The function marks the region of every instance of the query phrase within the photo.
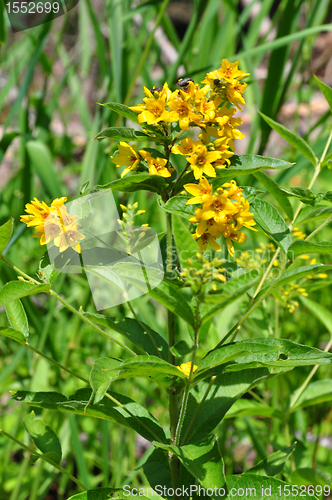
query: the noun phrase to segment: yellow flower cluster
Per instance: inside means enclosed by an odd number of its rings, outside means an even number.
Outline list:
[[[66,196],[54,200],[49,207],[44,201],[41,202],[36,198],[26,205],[25,210],[29,215],[22,215],[20,219],[23,222],[29,227],[34,227],[38,232],[32,236],[40,239],[40,245],[49,244],[52,240],[57,248],[58,247],[60,252],[64,251],[69,247],[73,248],[76,252],[81,253],[81,249],[79,241],[83,240],[85,236],[78,232],[77,216],[70,216],[64,204],[67,200]]]
[[[282,294],[281,297],[282,301],[284,301],[284,306],[286,306],[291,314],[292,314],[299,305],[299,302],[296,300],[294,300],[294,297],[301,295],[305,297],[308,297],[308,293],[307,293],[305,288],[301,287],[297,284],[291,284],[287,287],[281,287],[280,290]]]
[[[174,91],[170,90],[166,82],[161,88],[150,90],[144,86],[145,96],[141,104],[129,108],[138,114],[138,121],[142,126],[146,124],[155,128],[164,135],[169,136],[178,126],[180,130],[185,131],[194,126],[201,128],[200,140],[194,141],[189,137],[176,144],[172,143],[171,153],[185,156],[194,174],[196,181],[204,175],[216,177],[216,168],[224,168],[231,163],[229,159],[234,153],[234,139],[241,139],[245,136],[237,128],[243,121],[239,118],[235,118],[236,109],[229,106],[233,105],[240,109],[240,105],[245,104],[243,93],[247,84],[240,81],[249,75],[238,69],[238,62],[232,63],[224,59],[220,68],[207,74],[201,85],[197,84],[190,78],[183,79],[178,82],[179,88]],[[120,142],[118,152],[112,160],[117,167],[126,166],[120,177],[122,177],[139,165],[142,161],[146,162],[150,174],[165,177],[170,177],[173,170],[167,157],[154,157],[148,151],[140,150],[134,145],[130,145],[124,142]],[[175,124],[175,128],[171,128],[171,124]]]
[[[253,219],[253,214],[249,212],[249,203],[243,196],[242,191],[234,180],[225,183],[213,193],[212,185],[203,177],[198,184],[187,184],[183,187],[194,197],[188,200],[186,204],[202,204],[202,207],[195,210],[195,215],[188,220],[198,225],[192,238],[196,239],[201,251],[205,250],[208,244],[215,250],[222,250],[216,240],[222,236],[224,236],[229,253],[233,256],[234,252],[233,242],[242,243],[246,241],[246,234],[239,230],[243,227],[256,231],[253,227],[256,223]]]

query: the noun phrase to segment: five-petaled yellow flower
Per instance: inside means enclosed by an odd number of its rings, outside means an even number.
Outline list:
[[[120,141],[118,148],[119,152],[111,161],[116,164],[116,167],[120,167],[127,166],[121,174],[121,177],[124,177],[128,172],[132,170],[140,163],[141,159],[140,155],[138,153],[137,146],[135,145],[132,146],[122,141]]]
[[[191,369],[191,361],[190,361],[186,363],[183,363],[179,366],[176,367],[182,372],[188,377],[189,377]],[[193,368],[192,373],[193,373],[197,370],[197,366],[195,365],[193,365]]]

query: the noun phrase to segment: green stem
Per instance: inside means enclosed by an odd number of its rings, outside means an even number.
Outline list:
[[[29,349],[34,352],[40,356],[41,356],[61,369],[65,371],[79,379],[88,384],[89,384],[89,381],[83,377],[74,372],[68,368],[49,357],[39,350],[31,345],[27,342],[24,345]]]
[[[2,255],[1,254],[0,258],[4,263],[10,267],[16,272],[28,280],[28,281],[33,283],[37,285],[41,285],[42,284],[41,282],[36,280],[22,271],[10,262]]]
[[[289,413],[289,409],[290,411],[294,406],[307,386],[311,379],[318,369],[320,365],[315,365],[312,369],[307,377],[303,383],[298,390],[291,402],[288,408],[287,414]],[[332,336],[326,347],[323,352],[328,352],[330,349],[332,345]]]
[[[183,446],[185,443],[188,437],[190,431],[195,421],[197,416],[209,393],[216,377],[217,376],[213,376],[211,379],[209,384],[203,397],[194,414],[188,426],[185,434],[182,441],[181,445]]]
[[[53,290],[50,290],[50,294],[55,297],[68,309],[76,315],[80,317],[82,321],[83,321],[100,333],[108,339],[111,340],[120,346],[128,352],[133,356],[137,356],[137,354],[124,344],[122,342],[108,334],[103,330],[100,328],[90,320],[83,314],[77,310],[73,307],[61,297]]]
[[[332,215],[329,215],[331,216],[327,219],[317,228],[304,239],[304,241],[308,241],[309,240],[313,237],[326,226],[332,221]]]
[[[70,474],[67,470],[63,468],[58,464],[49,459],[48,457],[43,454],[40,454],[35,450],[27,446],[22,442],[18,440],[13,436],[4,431],[5,430],[0,429],[0,433],[2,434],[16,443],[22,448],[30,453],[34,455],[36,455],[41,459],[48,463],[55,468],[60,472],[65,475],[79,486],[82,490],[87,491],[88,491],[88,488],[76,478]]]

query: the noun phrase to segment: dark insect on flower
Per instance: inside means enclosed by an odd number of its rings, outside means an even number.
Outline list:
[[[220,79],[214,79],[213,83],[215,84],[213,85],[218,85],[222,82],[221,81]]]
[[[155,92],[159,92],[162,91],[162,87],[152,87],[154,88],[150,89],[150,91],[153,95]]]
[[[194,80],[192,78],[188,77],[181,79],[177,82],[177,85],[182,89],[186,89],[188,87],[189,83],[190,82],[194,82]]]

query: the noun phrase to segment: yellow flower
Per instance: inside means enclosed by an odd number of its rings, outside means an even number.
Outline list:
[[[198,125],[202,120],[202,115],[196,113],[191,106],[187,101],[182,99],[178,95],[178,97],[170,99],[169,106],[176,115],[176,119],[172,121],[179,121],[179,125],[181,129],[185,130],[189,129],[190,122],[194,122]]]
[[[201,237],[198,237],[195,233],[193,236],[194,239],[196,239],[201,252],[204,252],[206,249],[208,244],[216,251],[221,251],[221,249],[220,245],[216,242],[215,238],[208,233],[204,233]]]
[[[209,183],[205,177],[201,177],[199,184],[191,183],[184,185],[185,190],[195,197],[188,200],[186,204],[193,204],[204,203],[212,194],[212,187]]]
[[[201,141],[193,141],[192,138],[188,138],[183,140],[179,143],[173,146],[171,150],[173,154],[188,155],[194,154],[198,147],[202,145]]]
[[[216,161],[220,157],[220,153],[215,151],[209,152],[206,147],[202,145],[198,148],[193,155],[188,158],[188,161],[191,165],[192,170],[194,171],[194,175],[196,180],[201,178],[205,174],[211,177],[216,177],[216,173],[214,167],[210,164]]]
[[[246,83],[241,83],[240,84],[238,80],[236,80],[231,84],[227,86],[225,91],[227,100],[233,104],[240,110],[242,111],[240,107],[239,108],[239,104],[244,105],[245,105],[245,101],[242,95],[247,85]]]
[[[130,109],[138,113],[139,113],[138,118],[139,123],[143,123],[145,122],[151,125],[157,124],[162,121],[167,122],[173,122],[177,120],[177,113],[169,112],[166,108],[166,100],[168,96],[167,87],[164,92],[156,92],[153,94],[147,89],[145,87],[145,92],[149,97],[143,98],[144,104],[136,106],[130,107]],[[153,95],[156,94],[156,97]]]
[[[241,201],[241,205],[238,212],[233,216],[237,223],[236,230],[241,229],[243,226],[254,231],[259,231],[251,226],[257,225],[255,224],[257,223],[253,220],[254,218],[254,214],[249,212],[250,205],[249,207],[249,202],[247,201],[243,198]]]
[[[125,170],[121,173],[121,177],[122,177],[132,170],[140,163],[141,159],[138,153],[137,146],[135,145],[132,146],[124,142],[120,141],[118,148],[119,152],[111,161],[116,164],[116,167],[126,166]]]
[[[234,229],[234,226],[231,226],[228,231],[228,235],[227,236],[224,234],[227,247],[230,254],[232,257],[234,254],[234,247],[232,242],[234,241],[238,243],[243,243],[245,242],[247,238],[246,234],[241,232]]]
[[[207,220],[213,218],[217,222],[227,222],[230,218],[237,213],[237,207],[227,197],[226,193],[211,198],[204,203],[202,210],[204,211],[202,216],[203,220]]]
[[[158,157],[154,158],[150,153],[143,150],[142,151],[141,149],[140,154],[145,161],[147,162],[149,169],[149,174],[152,175],[159,175],[165,178],[169,177],[171,176],[171,172],[166,168],[167,163],[168,163],[166,159]]]
[[[191,369],[191,361],[190,362],[184,363],[183,363],[179,366],[176,367],[187,376],[189,377]],[[197,370],[197,366],[195,365],[193,365],[193,369],[192,371],[193,373]]]
[[[220,156],[218,160],[214,163],[214,167],[217,168],[225,168],[225,164],[226,162],[229,166],[230,164],[230,160],[228,159],[234,155],[233,151],[229,150],[229,142],[230,142],[229,138],[225,137],[221,137],[214,142],[214,150],[219,152]]]
[[[63,197],[53,200],[50,207],[44,202],[40,202],[35,198],[31,203],[26,205],[26,212],[31,215],[21,216],[21,221],[27,224],[27,226],[34,226],[37,231],[32,237],[40,238],[40,245],[46,245],[53,241],[61,253],[70,246],[77,252],[81,252],[79,241],[83,240],[85,236],[78,232],[77,216],[70,216],[64,204],[67,198]]]

